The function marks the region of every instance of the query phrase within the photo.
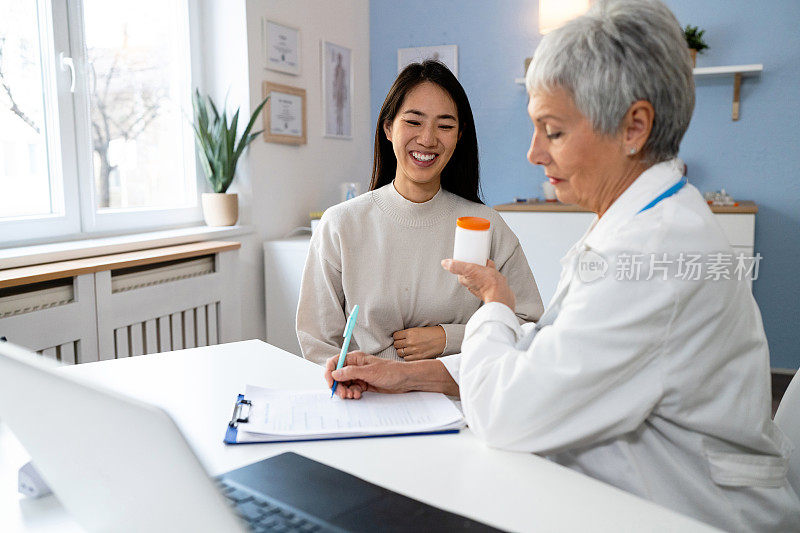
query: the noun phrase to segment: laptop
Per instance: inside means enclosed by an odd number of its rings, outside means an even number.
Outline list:
[[[270,531],[327,532],[356,531],[499,531],[487,525],[422,503],[295,453],[283,453],[211,479],[171,417],[161,408],[127,396],[77,376],[57,371],[58,364],[7,342],[0,342],[0,419],[7,424],[31,456],[35,467],[68,511],[88,531],[140,532],[219,532]]]

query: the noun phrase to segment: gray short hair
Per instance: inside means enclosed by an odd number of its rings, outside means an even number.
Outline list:
[[[526,76],[526,86],[529,92],[561,88],[571,93],[576,106],[591,122],[596,132],[611,135],[618,133],[623,117],[633,102],[645,99],[654,106],[655,116],[651,134],[641,152],[648,161],[658,162],[674,158],[678,153],[680,142],[691,120],[695,99],[691,60],[681,26],[670,10],[658,0],[597,0],[586,14],[571,21],[545,36],[538,46]]]

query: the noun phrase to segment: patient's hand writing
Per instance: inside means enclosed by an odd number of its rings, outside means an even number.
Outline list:
[[[442,326],[436,326],[416,327],[398,331],[393,333],[394,343],[394,347],[397,351],[398,355],[408,361],[412,361],[424,359],[431,359],[440,356],[444,351],[446,344],[446,335]]]
[[[513,311],[515,307],[515,297],[509,286],[506,278],[496,270],[495,263],[491,260],[487,261],[487,267],[450,259],[446,259],[441,262],[443,268],[454,274],[458,274],[458,281],[485,303],[498,302],[506,305]]]

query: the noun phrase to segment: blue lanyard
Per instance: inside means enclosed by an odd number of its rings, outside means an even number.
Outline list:
[[[656,205],[663,200],[675,194],[685,186],[688,180],[684,176],[680,181],[672,186],[654,199],[637,213],[638,214],[648,210]]]

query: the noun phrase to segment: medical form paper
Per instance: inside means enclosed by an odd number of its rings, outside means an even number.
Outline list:
[[[422,433],[456,430],[465,425],[464,418],[458,408],[445,396],[439,393],[415,392],[400,394],[385,394],[366,392],[360,400],[343,400],[338,397],[331,398],[329,390],[323,389],[292,391],[269,389],[248,385],[244,397],[252,403],[246,422],[238,424],[238,442],[277,440],[281,441]]]

